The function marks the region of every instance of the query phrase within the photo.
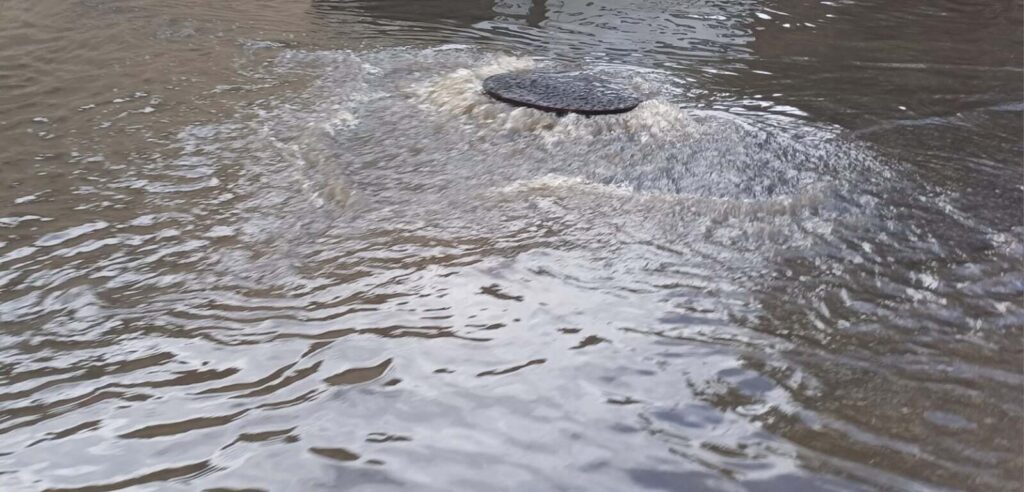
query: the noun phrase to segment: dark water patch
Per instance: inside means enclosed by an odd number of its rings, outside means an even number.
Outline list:
[[[477,374],[477,377],[494,376],[499,376],[509,374],[526,368],[535,365],[539,365],[547,362],[543,359],[535,359],[522,364],[503,369],[499,369],[484,371]]]
[[[343,448],[310,448],[310,451],[315,454],[337,461],[344,462],[348,462],[358,460],[361,456]]]
[[[346,370],[331,376],[323,380],[328,384],[333,386],[344,385],[350,385],[368,382],[383,376],[393,362],[390,358],[376,365],[370,367],[346,369]]]

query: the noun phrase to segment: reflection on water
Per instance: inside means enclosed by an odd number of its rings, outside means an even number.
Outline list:
[[[1018,490],[1024,470],[1022,221],[1021,2],[596,1],[235,1],[132,2],[16,2],[0,16],[0,252],[0,484],[6,490],[226,489],[513,490],[798,490],[921,489]],[[635,112],[607,117],[556,116],[494,102],[479,92],[480,81],[492,73],[529,67],[581,68],[624,83],[647,99]]]

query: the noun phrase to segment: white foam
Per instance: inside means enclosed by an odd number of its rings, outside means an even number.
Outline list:
[[[498,104],[482,92],[482,81],[489,76],[504,72],[530,69],[536,67],[533,59],[507,56],[499,56],[487,64],[470,68],[461,68],[414,88],[421,102],[457,115],[470,115],[475,114],[485,120],[495,117],[498,113],[487,111]]]

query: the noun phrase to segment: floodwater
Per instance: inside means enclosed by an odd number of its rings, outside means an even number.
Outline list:
[[[0,5],[0,479],[1,490],[604,490],[1020,490],[1024,477],[1024,230],[1022,2],[994,0],[654,0],[363,0],[5,0]],[[620,82],[648,100],[632,113],[604,117],[554,116],[490,101],[478,88],[488,74],[531,67],[589,70]]]

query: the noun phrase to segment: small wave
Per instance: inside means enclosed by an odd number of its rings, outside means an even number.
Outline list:
[[[514,193],[551,190],[581,192],[604,195],[624,196],[632,194],[631,190],[622,186],[610,185],[595,183],[579,177],[572,177],[550,174],[539,178],[516,181],[495,191],[502,193]]]

